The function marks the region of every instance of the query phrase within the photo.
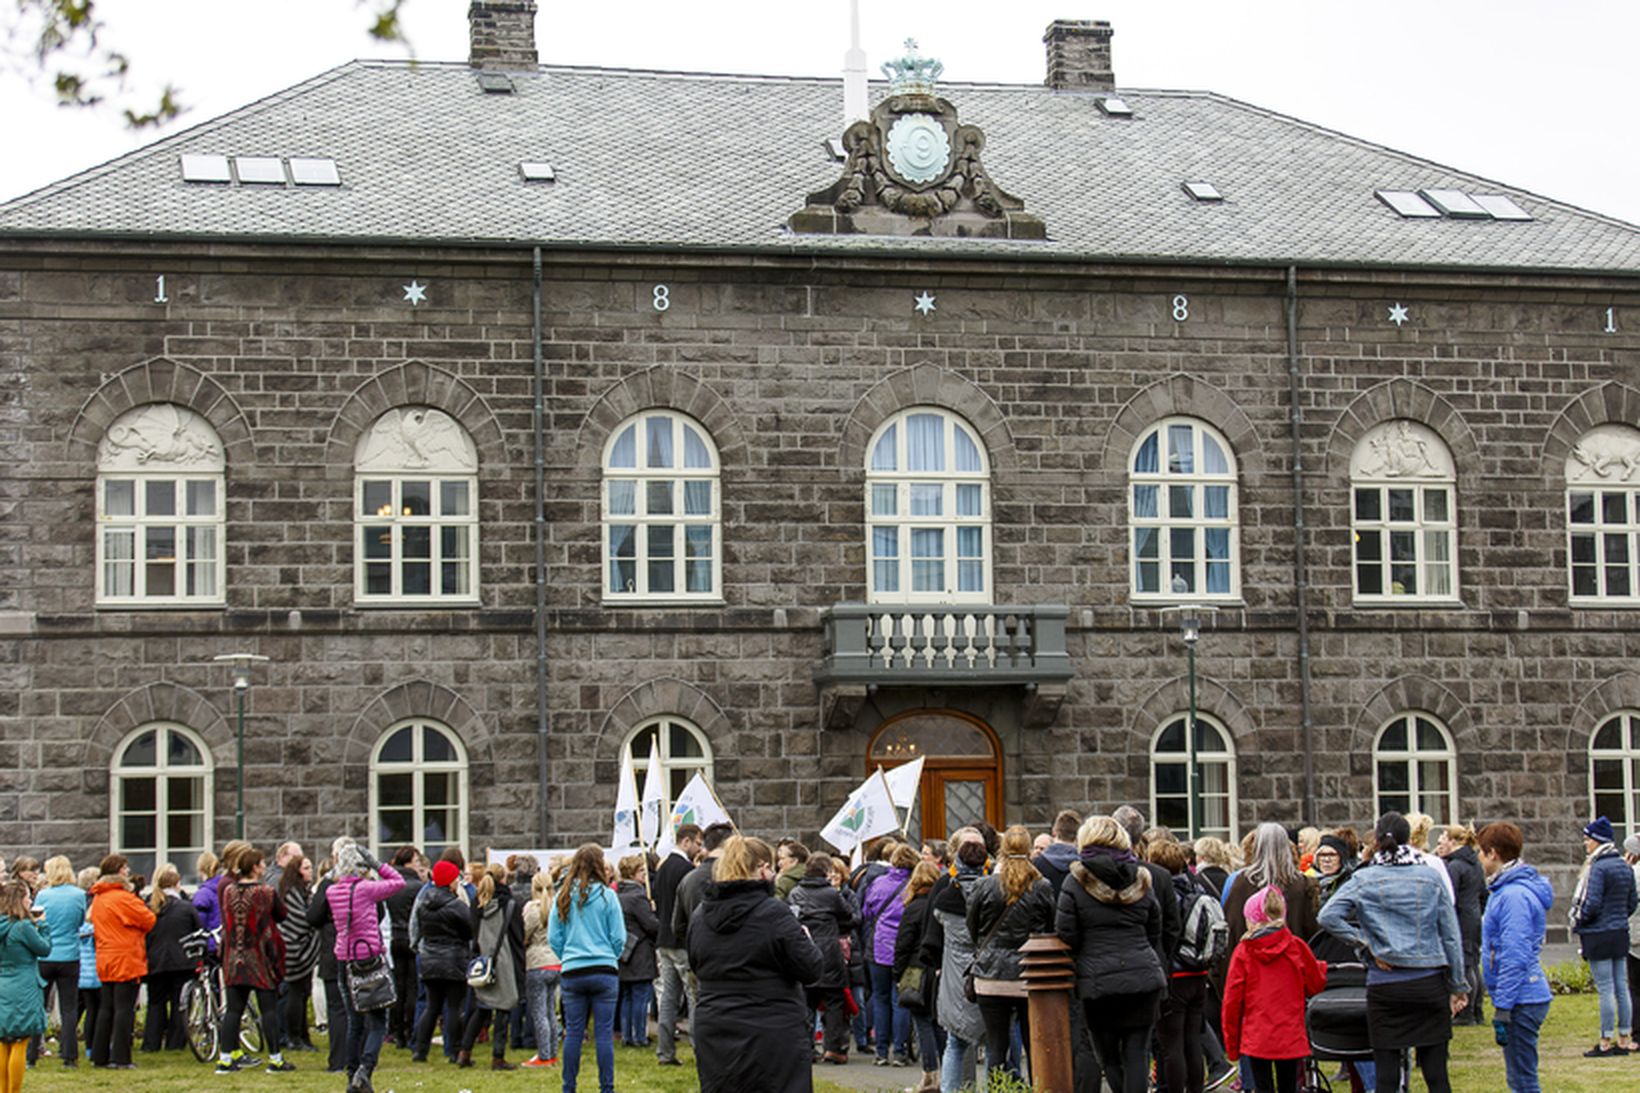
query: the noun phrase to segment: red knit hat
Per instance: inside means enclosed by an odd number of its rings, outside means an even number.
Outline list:
[[[438,887],[448,887],[459,875],[459,869],[454,863],[447,861],[438,861],[432,869],[432,883]]]

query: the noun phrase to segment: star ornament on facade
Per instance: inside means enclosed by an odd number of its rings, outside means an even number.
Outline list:
[[[1408,308],[1400,303],[1396,303],[1388,309],[1388,319],[1399,327],[1403,325],[1409,318]]]
[[[413,307],[426,301],[426,287],[414,279],[409,285],[403,286],[404,295],[403,300],[411,303]]]
[[[936,310],[935,296],[925,291],[915,298],[914,309],[921,314],[925,316]]]

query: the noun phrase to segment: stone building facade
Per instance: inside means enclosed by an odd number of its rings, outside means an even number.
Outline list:
[[[987,166],[1046,226],[1049,242],[782,235],[764,246],[661,235],[640,246],[582,205],[577,230],[485,237],[460,224],[412,234],[347,200],[371,198],[345,131],[324,132],[343,174],[337,191],[250,192],[246,164],[213,190],[175,176],[178,154],[309,153],[270,122],[237,116],[0,208],[4,586],[0,586],[0,847],[94,857],[109,845],[171,856],[233,835],[236,707],[222,653],[262,654],[245,706],[244,799],[248,836],[319,843],[342,831],[483,849],[606,840],[621,751],[661,728],[674,783],[703,768],[742,828],[810,836],[875,763],[929,755],[918,819],[932,832],[969,814],[1042,825],[1062,806],[1096,811],[1132,801],[1174,822],[1239,835],[1260,819],[1362,824],[1401,799],[1466,820],[1517,818],[1546,858],[1572,859],[1572,821],[1597,806],[1633,823],[1640,740],[1610,745],[1640,701],[1633,578],[1640,499],[1640,230],[1509,190],[1533,220],[1402,219],[1365,189],[1352,241],[1264,240],[1262,256],[1224,250],[1246,227],[1182,227],[1149,250],[1063,241],[1086,211],[1037,199],[1047,184],[1002,146],[1031,139],[1001,90],[940,89],[988,134]],[[1174,602],[1213,606],[1196,651],[1203,799],[1191,817],[1181,725],[1191,697]],[[877,453],[891,426],[912,463],[913,434],[971,437],[981,456],[927,476],[939,499]],[[1481,185],[1388,152],[1364,170],[1384,187],[1477,190]],[[840,167],[821,150],[765,200],[791,214]],[[313,111],[373,93],[382,67],[354,66],[308,90]],[[510,92],[474,91],[463,111],[577,79],[513,63]],[[769,82],[762,94],[820,118],[834,94],[813,81]],[[1362,147],[1329,134],[1305,160],[1323,184]],[[541,428],[545,611],[537,616],[535,424]],[[1124,95],[1164,138],[1171,110],[1232,108]],[[575,197],[575,147],[529,200]],[[181,214],[130,200],[152,162]],[[611,110],[645,91],[646,74],[601,73]],[[473,74],[387,72],[399,86],[469,87]],[[1024,91],[1089,110],[1091,91]],[[1239,214],[1183,197],[1182,215]],[[718,84],[675,81],[710,106]],[[314,219],[281,236],[257,219]],[[1575,493],[1599,509],[1582,534]],[[474,4],[489,19],[534,6]],[[1188,438],[1194,466],[1167,457]]]

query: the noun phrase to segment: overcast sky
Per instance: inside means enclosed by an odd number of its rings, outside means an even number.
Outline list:
[[[862,40],[873,76],[909,35],[944,63],[946,80],[1040,83],[1044,72],[1042,33],[1052,18],[1101,18],[1114,23],[1114,67],[1120,88],[1205,88],[1640,225],[1640,141],[1635,140],[1635,107],[1640,104],[1640,5],[1629,0],[1380,0],[1376,2],[1135,0],[947,0],[919,3],[862,0]],[[367,37],[368,10],[349,0],[99,0],[110,43],[131,56],[136,106],[143,91],[174,82],[191,110],[164,134],[198,123],[356,57],[405,55]],[[848,33],[848,0],[594,0],[541,0],[536,38],[543,63],[824,76],[839,73]],[[127,131],[116,113],[58,108],[47,83],[16,58],[24,44],[13,36],[0,82],[1,198],[12,197],[156,139]],[[404,20],[415,54],[426,60],[465,60],[467,0],[407,0]],[[14,4],[0,5],[0,26],[13,30]]]

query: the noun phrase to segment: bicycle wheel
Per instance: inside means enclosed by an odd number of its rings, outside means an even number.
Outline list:
[[[216,1058],[216,1045],[217,1031],[209,994],[197,978],[185,984],[181,994],[180,1004],[185,1015],[186,1038],[191,1052],[199,1062],[210,1062]]]
[[[242,1049],[248,1053],[257,1054],[263,1051],[263,1044],[261,1032],[261,1013],[256,994],[252,992],[248,998],[241,1024],[239,1041]]]

